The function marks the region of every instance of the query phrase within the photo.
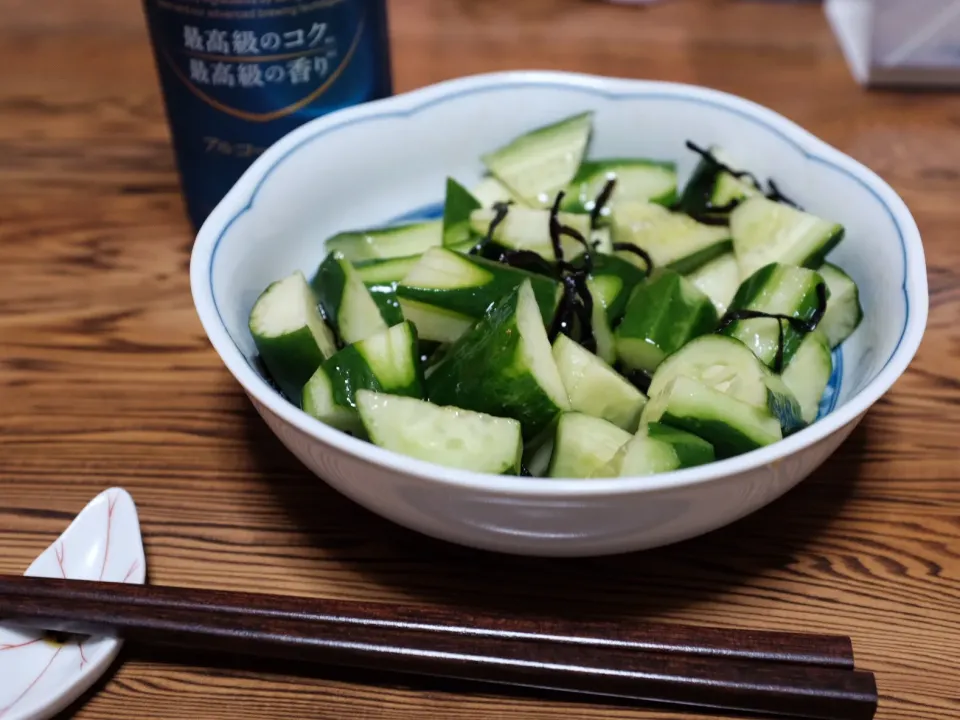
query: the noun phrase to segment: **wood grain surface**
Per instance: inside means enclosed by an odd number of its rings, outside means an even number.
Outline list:
[[[910,370],[816,475],[779,501],[730,527],[669,548],[615,558],[536,561],[472,551],[420,537],[362,510],[315,479],[271,436],[208,344],[193,309],[186,275],[192,235],[183,214],[164,116],[139,4],[129,0],[0,0],[0,56],[5,64],[0,90],[0,411],[0,572],[21,572],[91,497],[111,484],[127,487],[139,505],[151,581],[164,584],[461,607],[491,613],[655,620],[852,635],[859,665],[878,673],[881,720],[938,720],[960,717],[960,250],[960,94],[865,92],[856,86],[816,4],[670,0],[646,11],[580,0],[396,0],[391,3],[395,76],[400,91],[472,72],[527,66],[695,82],[744,95],[786,115],[877,171],[901,194],[918,219],[929,263],[931,312],[925,340]],[[657,710],[539,698],[530,693],[495,694],[472,686],[264,664],[254,666],[223,658],[184,658],[130,644],[114,670],[66,714],[80,718],[379,718],[663,718]]]

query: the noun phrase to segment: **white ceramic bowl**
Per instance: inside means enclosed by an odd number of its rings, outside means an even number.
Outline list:
[[[380,515],[431,536],[476,547],[517,554],[564,556],[596,555],[650,548],[696,536],[734,521],[771,502],[805,478],[841,444],[869,408],[900,376],[916,352],[926,325],[928,298],[924,253],[915,221],[897,194],[873,172],[772,111],[734,96],[688,85],[549,72],[508,72],[463,78],[337,112],[305,124],[268,149],[236,184],[200,229],[192,255],[191,284],[197,311],[211,342],[270,428],[307,467],[342,493]],[[683,147],[685,140],[721,145],[760,177],[775,177],[784,192],[812,211],[845,224],[848,235],[830,257],[859,283],[866,318],[836,358],[838,367],[818,422],[773,446],[705,466],[649,477],[590,480],[539,479],[486,475],[450,469],[389,452],[330,428],[284,401],[249,363],[256,350],[247,330],[248,312],[265,285],[299,268],[310,277],[324,255],[324,239],[340,229],[383,223],[440,203],[448,174],[470,184],[481,178],[480,154],[524,131],[586,109],[596,113],[591,156],[645,156],[677,159],[683,183],[698,159]]]

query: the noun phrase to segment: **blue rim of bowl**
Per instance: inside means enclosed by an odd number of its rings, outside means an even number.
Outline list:
[[[892,208],[872,185],[854,172],[806,148],[803,143],[777,127],[774,122],[785,123],[795,133],[807,135],[810,141],[843,158],[847,157],[790,120],[761,105],[734,95],[698,86],[658,81],[639,81],[551,71],[514,71],[461,78],[405,93],[409,97],[427,91],[441,91],[452,85],[481,81],[487,84],[449,91],[405,109],[389,110],[377,106],[389,106],[398,96],[368,103],[359,116],[352,116],[302,136],[261,169],[257,163],[246,172],[259,175],[245,202],[222,225],[210,248],[205,290],[211,300],[223,334],[256,377],[262,390],[285,402],[254,369],[226,327],[213,290],[213,273],[220,244],[235,222],[252,208],[259,192],[275,170],[289,157],[308,144],[346,127],[373,121],[411,117],[432,107],[472,95],[533,87],[566,90],[616,101],[644,99],[687,102],[711,107],[736,115],[773,133],[808,159],[850,178],[866,189],[882,206],[896,229],[901,249],[903,276],[901,287],[904,303],[904,320],[897,343],[882,367],[847,400],[850,404],[883,375],[900,350],[910,325],[911,311],[908,285],[911,277],[909,259],[903,228]],[[696,468],[665,473],[660,482],[650,482],[651,490],[685,486],[725,477],[719,465],[732,472],[731,463],[744,462],[743,471],[783,458],[790,452],[796,452],[826,437],[815,438],[810,432],[823,421],[819,420],[806,429],[767,448],[761,448],[737,457],[713,463],[713,473]],[[478,487],[504,484],[497,481],[524,480],[453,469],[403,456],[404,460],[422,468],[395,468],[402,473],[429,472],[430,479],[440,479],[440,473],[451,473],[476,479],[445,478],[448,483]],[[579,490],[594,493],[636,490],[632,481],[643,480],[649,482],[653,478],[615,478],[608,481],[585,482],[575,479],[553,479],[549,485],[553,492],[565,494]],[[639,82],[671,88],[676,92],[654,90],[612,90],[596,86],[598,82]],[[797,446],[777,457],[761,461],[758,456],[773,447],[786,443],[795,439]],[[518,494],[539,494],[546,489],[539,483],[526,483],[523,487],[510,482],[508,490]],[[732,106],[731,102],[744,104],[759,114],[770,114],[773,122]],[[867,403],[861,414],[897,380],[896,376]],[[501,79],[508,76],[532,75],[539,79]],[[684,91],[711,95],[717,98],[682,95]],[[344,434],[344,439],[366,446],[370,444]],[[871,176],[875,173],[854,160],[848,159]],[[362,461],[380,465],[377,459],[358,457]],[[916,343],[917,348],[924,332],[920,327]],[[326,118],[317,118],[312,123],[323,123]],[[396,454],[376,448],[389,456]],[[805,436],[806,442],[800,443],[799,436]],[[912,357],[904,362],[904,370]],[[757,459],[749,462],[750,455]]]

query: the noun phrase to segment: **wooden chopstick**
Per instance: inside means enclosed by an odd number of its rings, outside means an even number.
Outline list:
[[[622,624],[584,621],[573,624],[548,618],[528,620],[426,607],[335,600],[278,595],[157,586],[126,585],[0,575],[0,597],[21,594],[37,598],[62,597],[78,602],[90,602],[105,607],[112,604],[142,608],[175,606],[186,611],[194,607],[200,612],[213,611],[275,619],[298,619],[321,623],[456,634],[465,637],[542,640],[562,643],[711,657],[818,665],[849,669],[854,667],[853,647],[849,637],[830,635],[699,627],[669,623],[643,623],[632,621]]]
[[[788,634],[746,633],[744,642],[736,631],[707,631],[685,626],[647,625],[622,639],[619,630],[593,623],[588,630],[552,622],[525,623],[449,613],[392,606],[165,587],[0,576],[0,617],[19,624],[82,634],[113,634],[139,642],[199,650],[209,650],[406,673],[482,681],[685,706],[831,720],[859,720],[874,717],[878,697],[873,675],[844,667],[809,663],[809,654],[795,653],[800,662],[785,661],[767,635],[803,646],[803,642]],[[679,627],[666,641],[655,634],[663,629]],[[712,639],[706,646],[696,640],[700,631]],[[837,641],[831,648],[846,647]]]

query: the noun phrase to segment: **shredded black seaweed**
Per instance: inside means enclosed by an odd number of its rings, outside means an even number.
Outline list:
[[[785,337],[784,322],[788,323],[797,333],[806,334],[815,331],[822,319],[826,310],[827,302],[827,289],[825,283],[818,283],[816,287],[817,299],[817,307],[811,319],[803,319],[781,314],[774,314],[761,311],[745,309],[728,311],[721,319],[717,329],[717,333],[739,320],[764,318],[777,320],[778,325],[778,345],[774,363],[774,371],[780,374],[783,370]]]
[[[774,180],[768,178],[768,191],[765,195],[768,199],[788,205],[798,210],[802,210],[802,207],[794,201],[782,193]]]
[[[653,272],[654,267],[654,263],[648,252],[633,243],[621,242],[614,242],[612,245],[614,251],[618,251],[629,252],[637,255],[643,259],[647,266],[647,271],[648,275]]]
[[[516,268],[556,278],[557,273],[554,267],[544,258],[537,253],[527,250],[511,250],[505,249],[496,257],[496,261]]]
[[[687,148],[700,155],[703,159],[714,167],[716,173],[726,172],[738,179],[747,178],[758,190],[762,190],[763,186],[756,176],[747,171],[734,169],[718,160],[709,150],[703,148],[688,140],[686,144]],[[707,197],[705,214],[691,214],[692,217],[705,224],[719,225],[726,224],[725,219],[714,217],[706,213],[728,214],[741,203],[744,199],[736,199],[722,206],[711,206]],[[763,194],[767,199],[787,205],[799,210],[803,210],[801,206],[789,197],[783,194],[773,179],[767,179],[767,191]]]
[[[607,181],[595,200],[592,208],[590,212],[590,221],[592,229],[596,229],[603,211],[608,203],[616,186],[616,178],[612,178]]]
[[[762,187],[761,183],[751,172],[744,170],[737,170],[720,161],[707,149],[702,148],[691,141],[687,139],[686,147],[699,155],[710,164],[713,165],[717,172],[726,172],[738,179],[746,178],[758,189]]]
[[[491,221],[486,234],[481,240],[468,251],[468,254],[475,255],[479,253],[491,243],[497,227],[501,224],[508,214],[511,201],[506,202],[498,202],[493,205],[495,213],[494,217]]]

